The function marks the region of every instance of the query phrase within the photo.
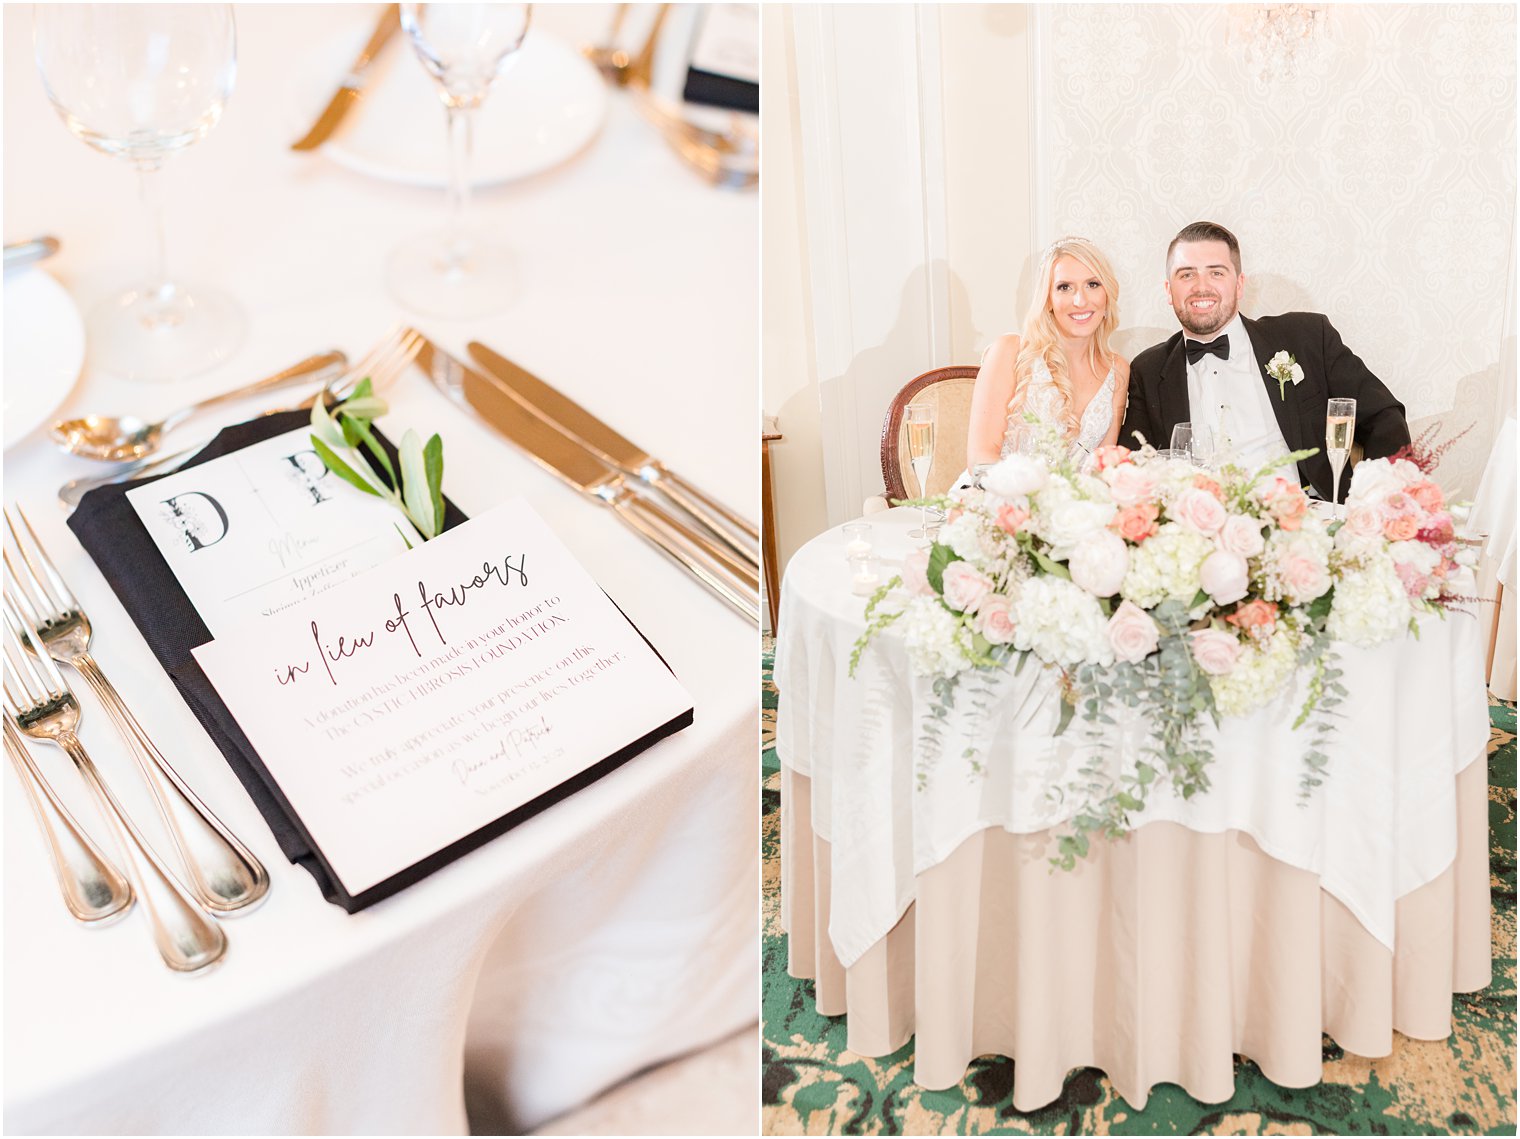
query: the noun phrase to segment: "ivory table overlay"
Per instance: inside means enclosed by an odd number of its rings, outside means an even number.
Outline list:
[[[780,694],[776,749],[783,765],[811,780],[811,832],[831,845],[829,939],[846,968],[881,941],[914,902],[916,877],[946,860],[964,840],[986,827],[1031,834],[1069,821],[1078,803],[1048,791],[1068,785],[1080,764],[1080,717],[1057,739],[1055,675],[1032,660],[1019,676],[1010,671],[988,677],[987,718],[975,731],[967,727],[976,679],[962,678],[958,708],[950,713],[939,755],[916,790],[923,758],[922,728],[936,698],[927,680],[912,676],[902,643],[888,631],[865,650],[855,679],[846,676],[852,647],[863,628],[863,599],[852,595],[843,533],[837,528],[817,537],[794,556],[785,575],[774,676]],[[1298,794],[1304,734],[1292,731],[1302,689],[1247,718],[1224,720],[1215,737],[1211,792],[1188,800],[1158,792],[1134,825],[1170,820],[1200,832],[1243,831],[1277,861],[1312,872],[1381,944],[1394,948],[1396,902],[1443,873],[1458,849],[1454,776],[1485,754],[1489,727],[1483,681],[1484,623],[1469,613],[1420,619],[1420,636],[1375,649],[1338,648],[1350,694],[1330,749],[1329,778],[1302,804]],[[918,512],[903,508],[871,516],[873,540],[888,577],[913,545],[907,534]],[[976,746],[987,775],[976,774],[962,752]]]
[[[5,498],[20,502],[96,626],[95,652],[176,768],[270,868],[274,885],[259,910],[227,922],[229,957],[207,976],[186,980],[161,967],[139,914],[106,930],[78,930],[66,915],[15,782],[5,793],[5,1126],[12,1133],[460,1133],[468,1104],[477,1127],[532,1127],[644,1067],[732,1034],[756,1016],[755,631],[609,515],[550,477],[411,372],[389,389],[385,431],[439,432],[445,440],[445,492],[472,517],[517,494],[526,498],[667,661],[696,704],[695,724],[516,829],[367,911],[351,916],[324,901],[307,872],[284,861],[252,804],[65,525],[55,488],[98,468],[56,452],[39,431],[6,452]],[[187,280],[212,282],[242,302],[250,331],[241,353],[213,373],[175,384],[125,383],[90,367],[60,413],[129,412],[148,417],[336,346],[357,357],[396,323],[414,323],[458,356],[477,338],[548,380],[724,500],[753,516],[758,200],[706,186],[615,91],[602,130],[578,156],[530,179],[477,192],[474,219],[516,249],[522,288],[517,306],[500,317],[468,322],[415,318],[384,293],[384,260],[397,243],[443,221],[444,193],[366,177],[288,145],[311,124],[292,120],[289,66],[302,42],[374,19],[370,8],[251,6],[237,9],[240,71],[222,124],[165,169],[173,265]],[[72,139],[47,103],[31,58],[30,8],[5,11],[5,235],[57,234],[64,249],[46,265],[86,311],[143,264],[147,248],[133,171]],[[156,836],[152,804],[98,704],[86,702],[83,737],[128,808]],[[536,9],[536,30],[580,43],[603,33],[610,7]],[[60,755],[37,754],[87,825],[100,826]],[[262,409],[268,402],[222,413],[224,424]]]

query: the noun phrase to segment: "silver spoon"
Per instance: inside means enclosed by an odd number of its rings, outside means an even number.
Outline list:
[[[150,423],[133,416],[89,416],[57,422],[50,429],[50,436],[62,449],[86,458],[118,462],[140,459],[156,451],[166,433],[190,417],[212,406],[312,379],[314,373],[346,366],[347,356],[335,350],[310,357],[293,366],[262,380],[205,399],[174,412],[158,422]]]

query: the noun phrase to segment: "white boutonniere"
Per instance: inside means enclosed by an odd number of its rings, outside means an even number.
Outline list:
[[[1279,351],[1272,357],[1267,366],[1267,374],[1278,382],[1280,399],[1285,399],[1286,386],[1290,382],[1295,385],[1301,383],[1304,378],[1304,372],[1292,355],[1285,351]]]

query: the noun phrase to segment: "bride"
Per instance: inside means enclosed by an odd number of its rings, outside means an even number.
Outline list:
[[[1088,452],[1116,442],[1127,401],[1130,364],[1111,349],[1109,339],[1118,326],[1118,285],[1108,260],[1087,238],[1065,237],[1050,245],[1041,257],[1034,297],[1020,335],[1001,335],[985,352],[973,392],[967,447],[967,467],[994,461],[1016,448],[1016,435],[1026,412],[1059,426],[1070,442]]]

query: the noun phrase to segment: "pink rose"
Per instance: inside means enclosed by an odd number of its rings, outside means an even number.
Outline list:
[[[1219,548],[1243,558],[1250,558],[1259,555],[1265,547],[1261,520],[1251,516],[1238,514],[1228,516],[1217,537]]]
[[[1131,452],[1129,448],[1117,444],[1108,446],[1099,447],[1093,454],[1096,461],[1096,469],[1101,472],[1123,464],[1132,462]]]
[[[1123,539],[1106,529],[1097,531],[1081,540],[1071,555],[1068,564],[1073,582],[1096,597],[1108,597],[1118,593],[1129,565],[1128,549]]]
[[[987,641],[993,644],[1008,644],[1013,642],[1015,631],[1010,599],[1006,596],[994,593],[984,599],[977,613],[976,622],[977,629]]]
[[[1409,513],[1386,519],[1383,528],[1384,537],[1391,541],[1405,541],[1413,539],[1419,531],[1419,523],[1417,518]]]
[[[1200,474],[1193,477],[1193,486],[1209,493],[1222,502],[1223,498],[1223,492],[1219,483],[1206,475]]]
[[[1308,508],[1308,499],[1301,487],[1280,476],[1276,476],[1269,482],[1260,499],[1281,529],[1289,532],[1299,530]]]
[[[1277,613],[1277,606],[1273,603],[1258,598],[1241,606],[1235,612],[1226,618],[1227,622],[1257,635],[1269,633],[1275,624]]]
[[[1157,489],[1156,476],[1145,468],[1130,462],[1113,467],[1103,475],[1108,482],[1113,500],[1121,507],[1132,506],[1154,497]]]
[[[1242,652],[1242,646],[1236,635],[1213,627],[1194,631],[1189,635],[1193,657],[1200,669],[1211,675],[1226,675],[1233,669]]]
[[[1117,659],[1131,663],[1138,663],[1155,650],[1159,642],[1159,629],[1156,622],[1143,610],[1128,600],[1122,602],[1108,622],[1107,635]]]
[[[1330,587],[1331,583],[1327,568],[1318,559],[1290,549],[1278,559],[1278,577],[1295,604],[1302,604],[1323,595]]]
[[[1109,523],[1109,527],[1122,538],[1132,543],[1139,544],[1157,532],[1158,507],[1154,503],[1144,502],[1132,506],[1120,511]]]
[[[1171,518],[1200,534],[1212,535],[1218,532],[1224,524],[1227,517],[1226,511],[1220,500],[1206,491],[1195,487],[1190,487],[1177,496],[1168,508],[1168,513]]]
[[[1395,492],[1388,495],[1382,502],[1382,511],[1385,519],[1391,518],[1404,514],[1416,514],[1420,512],[1420,508],[1416,500],[1409,495],[1402,492]]]
[[[1018,506],[1005,504],[998,509],[996,520],[998,527],[1011,536],[1015,535],[1024,529],[1031,516],[1028,510]]]
[[[1378,508],[1365,504],[1360,504],[1349,507],[1345,522],[1345,528],[1358,537],[1372,538],[1382,533],[1382,518]]]
[[[1428,480],[1422,480],[1411,485],[1407,488],[1406,493],[1417,502],[1422,509],[1428,512],[1435,512],[1443,510],[1445,505],[1443,492],[1438,485]]]
[[[944,600],[951,608],[963,612],[974,613],[983,600],[993,590],[991,581],[965,561],[955,561],[945,567],[942,578]]]
[[[915,550],[907,555],[904,561],[902,573],[903,587],[913,594],[929,596],[934,592],[927,579],[927,569],[929,558],[929,550]]]
[[[1247,563],[1243,557],[1225,550],[1219,549],[1210,554],[1200,566],[1200,586],[1217,605],[1227,605],[1239,600],[1247,594],[1249,585],[1249,573]]]

